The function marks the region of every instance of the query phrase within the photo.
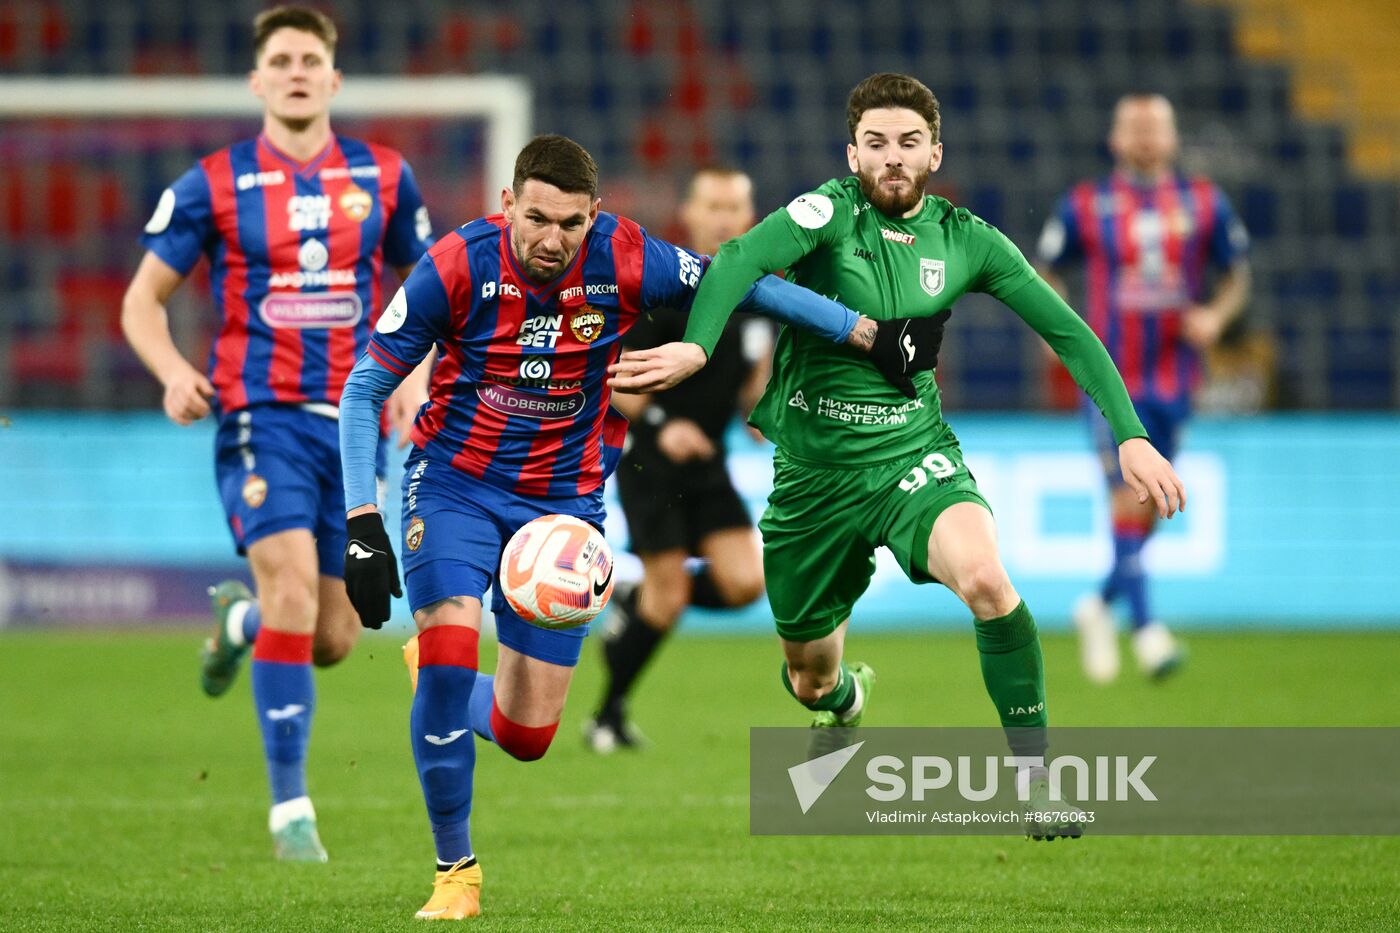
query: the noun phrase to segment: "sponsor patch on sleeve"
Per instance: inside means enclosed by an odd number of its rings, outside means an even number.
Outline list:
[[[830,222],[834,215],[834,207],[829,197],[816,193],[807,193],[796,198],[787,205],[786,210],[798,226],[807,229],[818,229]]]
[[[378,333],[386,334],[396,332],[406,320],[407,312],[407,301],[404,289],[400,287],[378,320],[375,328]]]
[[[176,203],[176,196],[172,188],[166,188],[162,193],[155,209],[144,229],[146,233],[154,235],[159,234],[166,230],[172,219]]]

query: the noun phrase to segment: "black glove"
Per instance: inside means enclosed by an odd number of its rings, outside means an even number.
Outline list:
[[[935,369],[942,340],[944,325],[951,313],[950,309],[944,309],[931,316],[890,319],[876,322],[876,332],[873,344],[868,354],[870,361],[892,385],[912,400],[918,396],[911,378],[914,373]]]
[[[344,578],[348,596],[362,623],[367,628],[380,629],[390,615],[390,596],[402,596],[396,559],[380,513],[372,512],[347,519],[348,542],[344,560]]]

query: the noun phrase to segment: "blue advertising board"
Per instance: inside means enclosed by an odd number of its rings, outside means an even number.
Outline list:
[[[1195,420],[1177,464],[1191,497],[1184,515],[1162,525],[1145,552],[1155,611],[1165,621],[1178,626],[1352,627],[1400,624],[1400,417],[1322,414]],[[0,566],[0,620],[7,606],[57,600],[47,611],[56,618],[101,608],[96,595],[82,595],[83,568],[109,592],[114,568],[141,566],[184,576],[197,569],[213,574],[240,571],[213,487],[212,424],[179,429],[157,415],[38,415],[18,412],[0,432]],[[973,415],[953,418],[969,464],[996,513],[1003,557],[1014,583],[1047,629],[1065,625],[1073,601],[1102,577],[1111,554],[1102,475],[1078,417]],[[887,553],[880,553],[876,575],[852,622],[863,627],[964,627],[968,614],[943,587],[910,585]],[[740,490],[758,515],[771,483],[771,451],[735,429],[731,462]],[[761,603],[736,613],[695,613],[695,629],[768,632],[767,608]],[[625,522],[610,491],[609,538],[619,552],[627,546]],[[396,529],[401,456],[395,454],[387,507]],[[159,609],[131,589],[123,606]]]

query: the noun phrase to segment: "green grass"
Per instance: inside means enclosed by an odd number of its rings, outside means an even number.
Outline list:
[[[480,746],[472,836],[485,870],[483,930],[1189,929],[1194,930],[1393,929],[1400,904],[1400,838],[1093,837],[1050,845],[996,837],[755,838],[747,835],[747,726],[806,722],[776,681],[779,657],[772,638],[681,638],[668,646],[644,679],[634,714],[656,745],[643,754],[596,758],[582,750],[578,728],[599,687],[596,645],[589,645],[554,749],[539,763],[523,764]],[[395,641],[367,637],[348,662],[319,676],[310,780],[331,864],[289,867],[271,862],[262,767],[246,676],[219,702],[197,692],[196,636],[10,633],[0,637],[0,930],[415,930],[411,915],[428,894],[432,852],[407,739],[408,690]],[[1400,639],[1391,633],[1321,635],[1195,635],[1190,666],[1172,683],[1154,687],[1129,675],[1111,689],[1092,688],[1079,677],[1071,641],[1046,638],[1053,722],[1069,725],[1395,725],[1400,718]],[[871,662],[881,674],[870,725],[991,725],[970,636],[866,636],[855,634],[849,656]]]

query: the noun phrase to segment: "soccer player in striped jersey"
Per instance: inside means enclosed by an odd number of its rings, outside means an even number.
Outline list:
[[[360,631],[341,578],[345,542],[337,422],[341,391],[381,305],[380,273],[386,261],[404,278],[432,242],[429,220],[411,169],[398,151],[333,134],[328,111],[342,80],[334,65],[336,28],[324,14],[303,7],[277,7],[254,20],[255,66],[250,76],[251,90],[264,104],[262,133],[205,157],[163,192],[142,238],[147,250],[124,298],[122,325],[132,347],[164,387],[164,412],[181,426],[216,415],[216,480],[237,551],[249,559],[258,597],[233,580],[211,590],[218,630],[205,646],[201,684],[211,697],[227,690],[244,655],[251,649],[253,697],[264,745],[273,803],[268,821],[279,860],[326,861],[306,785],[305,760],[315,697],[311,667],[332,665],[349,653]],[[222,318],[205,375],[183,357],[172,340],[164,305],[202,257],[208,257],[214,304]],[[402,438],[426,392],[426,369],[397,393],[388,411]]]
[[[1056,272],[1077,259],[1087,264],[1086,318],[1112,355],[1153,445],[1169,460],[1175,456],[1200,375],[1200,354],[1217,342],[1222,332],[1244,307],[1249,294],[1248,237],[1223,192],[1206,178],[1187,176],[1174,167],[1179,142],[1172,105],[1163,96],[1134,94],[1118,101],[1108,142],[1116,164],[1108,177],[1078,183],[1063,197],[1040,237],[1039,256],[1045,278],[1064,295],[1067,288]],[[1114,564],[1101,589],[1082,598],[1073,611],[1087,677],[1101,683],[1112,681],[1119,671],[1118,636],[1110,604],[1121,599],[1128,607],[1133,630],[1132,644],[1140,669],[1153,678],[1165,676],[1179,665],[1183,653],[1166,627],[1151,618],[1141,552],[1157,520],[1154,510],[1123,483],[1106,421],[1086,401],[1085,410],[1111,492]],[[1211,266],[1219,274],[1211,288]]]
[[[405,474],[402,537],[408,599],[418,627],[411,740],[437,853],[434,893],[417,915],[420,919],[458,919],[479,914],[481,873],[469,836],[476,735],[520,760],[540,759],[552,743],[588,626],[556,631],[527,624],[509,608],[496,581],[503,545],[520,525],[545,514],[567,514],[603,527],[603,483],[619,461],[627,423],[610,405],[609,367],[619,356],[622,337],[641,314],[660,308],[687,311],[710,259],[650,236],[632,220],[599,211],[596,166],[586,150],[563,136],[540,136],[520,151],[511,187],[502,192],[502,213],[465,224],[436,243],[389,304],[345,389],[340,426],[348,536],[345,578],[350,597],[366,626],[381,627],[400,588],[394,552],[374,501],[374,451],[378,405],[434,345],[443,352],[432,378],[429,401],[416,418]],[[886,328],[812,292],[769,276],[747,291],[740,305],[813,332],[813,339],[837,343],[866,340],[872,362],[893,381],[904,372],[894,365],[904,322]],[[494,677],[477,672],[483,595],[490,585],[499,649]]]

